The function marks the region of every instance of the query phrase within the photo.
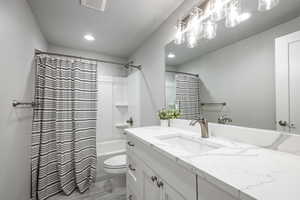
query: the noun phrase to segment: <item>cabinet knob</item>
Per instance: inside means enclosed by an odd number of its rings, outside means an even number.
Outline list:
[[[164,185],[162,181],[158,181],[160,182],[157,182],[157,185],[160,189],[160,187],[164,187],[162,186]]]
[[[151,178],[152,182],[153,182],[157,181],[157,177],[156,176],[152,176]]]
[[[128,141],[127,144],[132,147],[136,146],[132,143],[133,142]]]
[[[128,197],[128,200],[132,200],[133,198],[132,194],[131,196],[130,194]]]
[[[131,166],[133,165],[129,164],[128,168],[132,171],[136,171],[136,169]]]

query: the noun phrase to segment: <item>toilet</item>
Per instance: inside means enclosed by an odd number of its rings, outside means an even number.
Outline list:
[[[127,163],[127,158],[126,154],[121,154],[123,155],[112,156],[114,157],[108,158],[108,159],[104,161],[104,169],[106,173],[113,174],[122,174],[126,173]]]
[[[120,175],[115,177],[111,180],[111,182],[113,191],[117,191],[120,188],[124,188],[126,184],[126,180],[125,175],[127,168],[127,155],[125,154],[120,154],[122,155],[117,155],[109,158],[104,161],[104,171],[109,174],[114,175]]]

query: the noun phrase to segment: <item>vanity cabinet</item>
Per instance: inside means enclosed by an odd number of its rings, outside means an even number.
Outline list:
[[[238,200],[230,194],[210,183],[206,180],[198,176],[190,170],[180,164],[169,158],[153,146],[150,146],[127,134],[128,143],[127,148],[128,161],[127,182],[127,194],[129,200],[208,200]]]
[[[196,176],[192,173],[179,165],[174,161],[162,155],[143,143],[132,137],[128,136],[128,142],[127,149],[128,161],[127,184],[127,193],[128,199],[138,198],[140,200],[196,200]]]
[[[186,200],[180,193],[173,188],[164,180],[147,166],[143,166],[145,167],[142,170],[142,199],[145,200]]]

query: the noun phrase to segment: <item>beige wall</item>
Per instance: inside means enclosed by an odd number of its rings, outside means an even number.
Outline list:
[[[0,145],[0,200],[28,200],[30,196],[30,157],[32,108],[24,109],[12,108],[12,99],[27,101],[33,101],[33,91],[34,69],[32,65],[33,57],[35,48],[46,50],[47,44],[42,35],[31,12],[30,8],[25,0],[1,0],[0,3],[0,53],[1,57],[0,62],[0,132],[1,136]]]

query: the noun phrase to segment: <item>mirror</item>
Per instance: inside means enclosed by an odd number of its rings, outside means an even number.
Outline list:
[[[189,48],[187,42],[188,38],[185,38],[185,43],[178,45],[172,41],[165,47],[166,63],[165,83],[166,89],[166,108],[176,108],[180,110],[182,119],[194,119],[205,117],[210,122],[255,128],[285,131],[298,134],[297,127],[298,123],[300,128],[300,93],[300,70],[295,66],[300,66],[300,31],[300,19],[299,14],[300,2],[288,0],[280,2],[279,6],[267,12],[257,12],[257,1],[248,1],[248,11],[252,13],[252,17],[235,28],[226,28],[222,19],[218,24],[217,36],[213,40],[201,39],[195,47]],[[284,63],[288,59],[289,63]],[[290,42],[294,45],[289,46]]]

